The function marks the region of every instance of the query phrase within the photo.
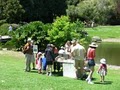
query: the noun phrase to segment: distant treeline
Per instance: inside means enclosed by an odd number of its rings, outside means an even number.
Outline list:
[[[9,23],[16,23],[25,22],[38,21],[38,20],[43,22],[44,23],[52,23],[57,16],[66,15],[67,15],[70,17],[71,21],[76,21],[78,18],[80,21],[84,21],[85,23],[94,22],[94,23],[103,25],[106,24],[111,24],[113,25],[120,24],[120,0],[0,0],[0,20],[4,20]]]

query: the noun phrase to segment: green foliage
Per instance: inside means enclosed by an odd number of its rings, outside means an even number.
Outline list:
[[[48,33],[49,37],[47,39],[52,43],[59,47],[63,45],[64,45],[64,43],[68,40],[72,40],[74,38],[80,39],[81,34],[79,33],[82,28],[83,28],[81,23],[79,23],[79,24],[74,22],[70,22],[70,19],[66,16],[60,16],[62,17],[57,17],[53,24],[52,29],[48,31]]]
[[[113,0],[83,0],[85,1],[81,1],[78,5],[77,3],[77,6],[69,6],[67,12],[67,13],[70,17],[71,15],[73,20],[78,18],[84,21],[84,20],[89,21],[94,21],[95,23],[102,24],[106,24],[108,20],[112,17],[112,14],[110,13],[114,13],[115,9],[115,2],[114,4]]]
[[[82,0],[66,0],[67,4],[70,5],[77,5],[79,2],[80,1]]]
[[[39,20],[45,23],[52,23],[54,18],[57,16],[64,15],[66,14],[66,10],[67,6],[65,2],[67,0],[20,0],[20,2],[24,8],[25,10],[25,12],[24,17],[23,17],[26,22],[35,21]]]
[[[2,2],[0,6],[1,10],[1,16],[2,14],[1,19],[5,19],[8,21],[6,22],[13,23],[19,23],[21,21],[23,13],[25,12],[21,5],[20,6],[19,0],[7,0],[3,1],[1,0],[1,2]]]
[[[8,33],[9,28],[8,30],[9,24],[7,23],[3,23],[5,24],[0,25],[0,35],[7,35]]]
[[[6,23],[6,20],[0,20],[0,26],[5,23]]]
[[[47,29],[50,28],[50,25],[45,25],[41,22],[39,21],[34,21],[36,22],[32,22],[28,24],[24,25],[20,27],[14,32],[13,33],[13,41],[16,41],[17,42],[16,45],[17,48],[23,46],[21,45],[25,44],[29,36],[30,37],[34,40],[34,43],[39,45],[39,47],[44,47],[45,45],[43,44],[47,43],[47,42],[45,38],[47,35]]]
[[[11,40],[7,42],[3,45],[2,44],[2,48],[7,48],[7,50],[15,49],[16,48],[15,45],[17,44],[13,44],[15,43]]]
[[[11,25],[13,29],[14,32],[20,25],[18,24],[10,24],[2,22],[5,24],[0,25],[0,35],[11,35],[12,32],[9,32],[9,26]]]

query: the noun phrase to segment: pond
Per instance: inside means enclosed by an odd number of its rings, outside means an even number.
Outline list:
[[[100,43],[98,48],[96,50],[96,59],[95,57],[96,63],[101,63],[99,62],[101,58],[105,58],[107,62],[108,65],[115,65],[120,66],[120,43],[118,42],[104,42]]]

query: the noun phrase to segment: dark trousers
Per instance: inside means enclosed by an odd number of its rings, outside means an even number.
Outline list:
[[[59,73],[60,70],[60,63],[58,62],[54,62],[54,73],[57,69]]]

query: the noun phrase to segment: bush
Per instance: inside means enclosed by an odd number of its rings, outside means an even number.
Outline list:
[[[5,23],[6,23],[6,20],[0,20],[0,26]]]
[[[8,30],[9,24],[7,23],[5,23],[1,25],[0,28],[0,35],[7,35],[8,33],[9,28]]]
[[[15,49],[16,48],[13,42],[11,41],[13,40],[7,42],[1,47],[3,48],[7,48],[9,50]]]
[[[70,21],[69,17],[65,16],[60,16],[62,17],[57,17],[55,21],[54,21],[52,25],[52,29],[48,31],[48,33],[49,37],[47,38],[50,42],[54,44],[58,47],[59,47],[65,44],[66,41],[71,40],[74,38],[81,39],[81,35],[82,36],[80,32],[83,28],[83,24],[79,21],[74,22],[70,22]]]
[[[33,21],[35,22],[31,22],[18,28],[15,32],[14,30],[12,37],[13,35],[13,41],[18,42],[14,44],[17,46],[15,47],[19,48],[24,45],[29,37],[33,39],[32,40],[35,42],[33,43],[39,45],[39,47],[44,47],[45,45],[43,44],[47,43],[46,38],[47,34],[47,30],[51,27],[49,26],[51,25],[47,24],[46,25],[39,21]]]
[[[117,4],[113,3],[116,1],[112,0],[84,0],[80,2],[75,6],[71,5],[70,5],[67,10],[67,14],[71,17],[72,20],[79,18],[80,20],[89,22],[93,21],[98,24],[106,24],[107,22],[108,21],[114,16],[111,14],[116,12],[115,5]]]

